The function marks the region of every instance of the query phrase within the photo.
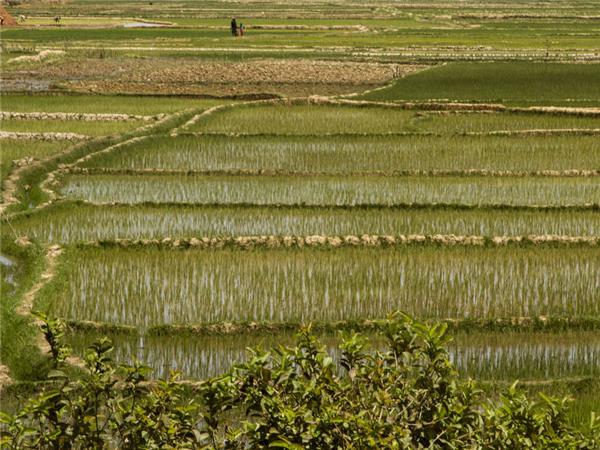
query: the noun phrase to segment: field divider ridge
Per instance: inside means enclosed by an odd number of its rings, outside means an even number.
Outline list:
[[[79,248],[94,247],[145,247],[152,246],[161,248],[184,249],[192,248],[205,249],[236,248],[250,250],[260,248],[270,249],[285,248],[305,248],[373,247],[392,248],[410,245],[471,246],[544,245],[579,246],[600,246],[600,236],[536,235],[514,236],[495,236],[440,234],[426,235],[415,234],[405,235],[380,235],[364,234],[362,235],[309,235],[305,236],[291,235],[269,235],[179,238],[166,237],[162,239],[121,239],[99,240],[76,244]]]
[[[331,204],[295,203],[265,203],[243,202],[175,202],[171,201],[165,202],[142,201],[138,202],[103,202],[80,200],[75,201],[92,206],[130,206],[134,205],[145,206],[178,207],[224,207],[262,208],[267,207],[277,209],[306,207],[316,209],[343,209],[347,210],[362,209],[374,210],[385,209],[444,209],[467,210],[484,210],[489,209],[523,211],[557,211],[561,210],[578,211],[600,211],[600,203],[563,204],[559,205],[532,205],[497,203],[489,203],[473,204],[437,202],[425,203],[408,202],[388,203],[375,203]],[[71,201],[57,194],[53,202],[65,200]]]
[[[71,141],[78,141],[90,139],[90,136],[77,133],[65,132],[20,132],[0,131],[0,139],[16,139],[38,141],[60,141],[64,140]]]
[[[26,112],[0,111],[0,120],[49,120],[72,121],[94,122],[97,121],[123,122],[132,121],[143,121],[147,122],[159,120],[163,118],[166,114],[150,115],[137,115],[113,113],[76,113],[54,112]]]
[[[383,318],[381,319],[353,319],[333,321],[312,321],[308,322],[290,321],[275,322],[271,321],[245,321],[235,322],[227,321],[212,323],[180,324],[167,324],[153,325],[143,331],[131,325],[99,322],[86,320],[65,320],[68,330],[73,333],[88,332],[111,333],[134,336],[214,336],[274,334],[285,332],[296,332],[307,326],[316,333],[332,333],[343,331],[367,332],[380,330],[389,325],[391,319]],[[550,333],[572,331],[600,331],[600,317],[528,316],[526,317],[460,318],[424,319],[428,323],[446,323],[449,332],[545,332]]]
[[[526,171],[479,169],[455,170],[406,170],[384,171],[354,171],[341,173],[328,171],[296,171],[273,169],[245,169],[185,170],[153,168],[142,168],[138,169],[71,166],[62,173],[96,175],[96,174],[119,175],[174,175],[207,176],[211,175],[222,176],[299,176],[383,176],[390,177],[413,176],[435,177],[474,176],[507,177],[591,177],[600,176],[600,170],[575,169],[561,170],[548,170]],[[110,151],[117,149],[113,147]]]

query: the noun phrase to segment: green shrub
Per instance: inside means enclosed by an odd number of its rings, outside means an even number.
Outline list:
[[[17,415],[2,415],[2,446],[8,448],[189,448],[382,448],[591,449],[600,446],[600,423],[593,416],[588,430],[574,430],[565,419],[566,401],[541,396],[539,401],[530,400],[514,385],[498,398],[488,398],[470,381],[461,381],[444,348],[448,341],[445,325],[427,326],[400,315],[384,329],[387,350],[375,351],[368,348],[366,340],[358,334],[345,337],[340,347],[342,356],[337,364],[307,329],[301,332],[296,347],[282,347],[270,353],[254,352],[251,360],[222,376],[201,383],[193,397],[175,378],[153,382],[147,381],[148,369],[139,365],[114,367],[110,359],[111,343],[105,339],[93,344],[85,354],[86,376],[73,380],[59,369],[49,373],[54,385],[32,400]]]

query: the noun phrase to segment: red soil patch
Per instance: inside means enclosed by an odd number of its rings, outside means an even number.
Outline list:
[[[4,27],[5,26],[16,26],[18,25],[16,21],[10,13],[2,6],[0,6],[0,25]]]

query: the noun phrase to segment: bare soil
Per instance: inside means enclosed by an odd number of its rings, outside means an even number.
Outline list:
[[[26,72],[14,71],[5,74],[6,79],[29,78],[61,85],[71,90],[110,93],[208,95],[222,96],[267,93],[295,96],[343,94],[365,90],[382,85],[395,78],[423,68],[423,66],[354,62],[298,60],[258,60],[238,62],[217,62],[186,58],[171,59],[167,58],[111,58],[104,59],[66,60],[30,68]]]

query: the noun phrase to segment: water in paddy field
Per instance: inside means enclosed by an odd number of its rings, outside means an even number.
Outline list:
[[[125,28],[156,28],[163,27],[166,25],[157,23],[141,22],[133,21],[135,22],[130,22],[123,24],[124,29]]]
[[[552,378],[600,376],[600,339],[595,332],[581,332],[561,333],[556,335],[540,333],[491,333],[457,334],[448,347],[450,359],[462,375],[484,380],[530,380]],[[227,336],[126,336],[115,334],[110,336],[115,346],[114,358],[121,363],[132,363],[134,358],[151,367],[154,377],[166,378],[171,370],[179,370],[185,378],[202,379],[217,376],[231,369],[232,365],[246,362],[249,356],[248,348],[272,349],[280,345],[293,345],[296,339],[292,333]],[[76,333],[68,338],[76,353],[81,354],[98,336],[91,333]],[[325,335],[318,338],[335,362],[342,358],[338,335]],[[370,348],[385,349],[385,343],[381,336],[370,335]]]
[[[3,269],[9,269],[13,267],[14,267],[15,263],[14,261],[7,257],[1,254],[0,255],[0,265],[1,265]],[[3,270],[5,273],[4,278],[5,282],[13,286],[15,285],[14,276],[14,275],[11,270]]]

